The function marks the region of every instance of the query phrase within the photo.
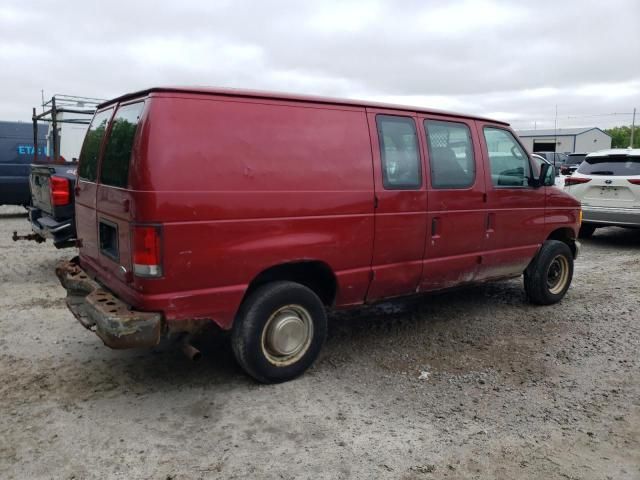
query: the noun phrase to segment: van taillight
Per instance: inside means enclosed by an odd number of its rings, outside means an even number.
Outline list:
[[[574,176],[570,177],[566,177],[565,180],[565,186],[569,186],[579,184],[586,183],[592,180],[590,178],[576,177],[572,177]]]
[[[628,183],[629,182],[635,185],[640,185],[640,179],[628,179]]]
[[[159,226],[133,226],[133,270],[135,275],[143,277],[158,277],[162,276],[161,254],[161,231]]]
[[[50,186],[51,206],[64,206],[69,204],[71,196],[70,193],[70,183],[68,179],[62,177],[54,176],[50,176]]]

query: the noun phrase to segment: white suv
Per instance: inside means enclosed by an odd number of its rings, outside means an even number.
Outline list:
[[[611,149],[588,154],[583,162],[574,174],[565,178],[565,190],[582,202],[583,222],[580,232],[581,237],[588,237],[592,235],[596,228],[607,226],[640,227],[640,149]]]

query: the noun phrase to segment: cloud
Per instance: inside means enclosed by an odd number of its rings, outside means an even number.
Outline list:
[[[0,8],[0,59],[2,63],[0,119],[28,119],[31,107],[39,104],[41,88],[46,94],[61,93],[107,98],[131,91],[157,85],[205,85],[272,90],[387,101],[495,116],[523,127],[553,125],[557,103],[559,124],[566,127],[596,121],[602,126],[627,122],[626,116],[586,116],[614,112],[630,112],[640,101],[640,69],[634,60],[640,55],[640,43],[635,39],[640,3],[635,0],[611,0],[607,2],[565,1],[509,2],[498,0],[422,1],[394,2],[390,0],[297,2],[285,0],[265,2],[243,0],[163,2],[113,0],[109,2],[62,2],[5,0]]]
[[[506,24],[522,21],[527,12],[522,7],[511,4],[500,4],[495,2],[467,0],[460,2],[451,2],[450,4],[424,10],[421,14],[419,19],[427,32],[432,32],[444,35],[455,34],[466,38],[479,32],[488,31]]]

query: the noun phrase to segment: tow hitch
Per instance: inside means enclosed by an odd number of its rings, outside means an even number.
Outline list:
[[[46,239],[40,235],[36,233],[29,234],[25,235],[18,235],[17,231],[14,231],[12,236],[12,240],[15,241],[25,240],[28,241],[34,241],[38,243],[43,243]]]

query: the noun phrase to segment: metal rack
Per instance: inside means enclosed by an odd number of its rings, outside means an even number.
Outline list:
[[[57,94],[54,94],[50,100],[42,104],[43,112],[38,115],[35,106],[32,114],[34,142],[34,162],[37,162],[38,138],[38,122],[41,121],[51,123],[52,131],[52,137],[51,141],[53,154],[53,163],[60,163],[59,154],[59,142],[58,123],[67,123],[89,125],[98,105],[105,100],[96,98]],[[69,113],[81,116],[78,118],[62,119],[58,119],[59,113]]]

